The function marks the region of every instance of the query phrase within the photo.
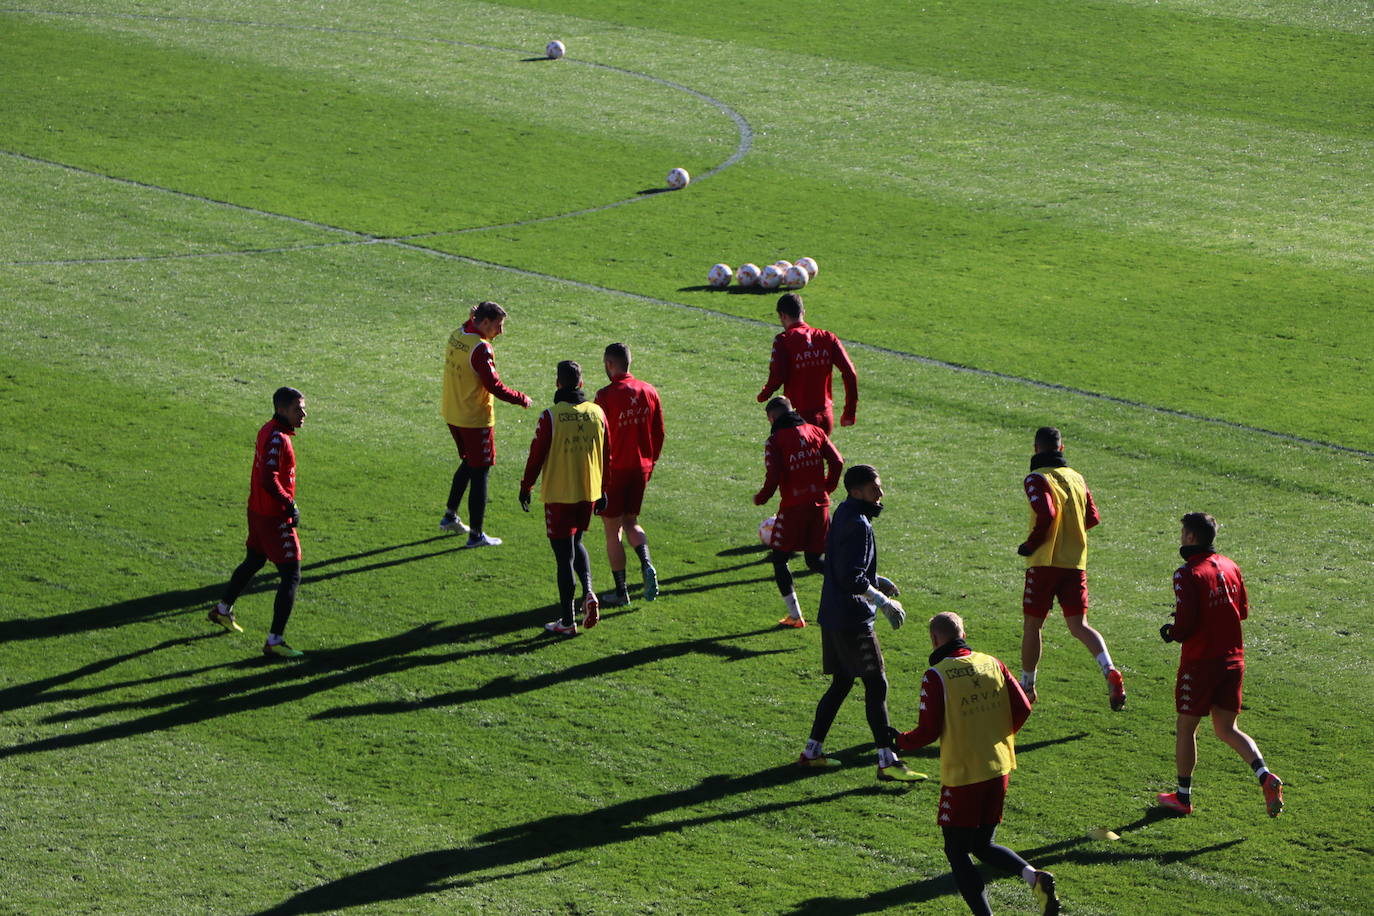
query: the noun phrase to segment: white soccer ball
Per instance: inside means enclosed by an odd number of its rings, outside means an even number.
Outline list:
[[[546,56],[550,59],[560,59],[566,54],[566,48],[563,42],[559,40],[551,40],[546,46]]]
[[[673,169],[667,174],[666,181],[668,187],[675,190],[681,189],[687,186],[690,181],[690,174],[684,169],[679,167]]]
[[[776,519],[774,515],[763,520],[760,524],[758,530],[758,535],[763,545],[767,546],[771,546],[771,542],[772,534]]]
[[[741,265],[736,273],[736,280],[739,286],[747,288],[756,285],[760,276],[760,269],[752,263],[746,263]]]
[[[789,289],[800,289],[807,285],[810,279],[810,276],[803,266],[797,265],[793,265],[784,272],[781,283],[782,288]]]
[[[783,259],[774,262],[774,264],[781,272],[785,273],[789,268],[793,266],[792,262]]]
[[[722,263],[717,263],[710,270],[708,274],[708,282],[712,287],[721,288],[728,286],[733,277],[733,273],[732,269],[728,264]]]
[[[795,264],[804,268],[810,279],[814,279],[818,272],[818,264],[812,257],[803,257],[797,260]]]
[[[778,269],[776,265],[768,265],[762,269],[758,281],[758,285],[762,288],[768,290],[775,290],[780,286],[783,276],[783,272]]]

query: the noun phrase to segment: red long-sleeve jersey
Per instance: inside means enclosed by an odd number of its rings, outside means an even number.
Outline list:
[[[796,425],[785,425],[789,419],[780,420],[765,446],[765,483],[754,499],[759,506],[771,499],[774,491],[781,488],[780,508],[798,505],[829,505],[829,495],[838,485],[843,464],[843,458],[821,428],[804,422],[793,413],[790,420]]]
[[[1181,663],[1211,659],[1237,660],[1244,656],[1241,622],[1248,617],[1248,596],[1242,575],[1235,563],[1225,556],[1209,551],[1192,555],[1175,573],[1173,580],[1176,599],[1175,619],[1172,630],[1173,639],[1181,644]]]
[[[918,723],[916,729],[900,734],[896,742],[898,749],[912,751],[931,744],[940,738],[944,730],[945,710],[945,695],[943,681],[933,666],[925,671],[921,682]],[[1018,681],[1013,678],[1003,662],[997,662],[1006,681],[1011,711],[1013,733],[1018,731],[1030,715],[1031,705]],[[972,654],[968,648],[962,648],[950,653],[950,657],[962,657]]]
[[[296,463],[291,438],[296,433],[294,429],[274,415],[257,433],[248,505],[249,511],[266,516],[287,516],[294,501]]]
[[[832,404],[832,370],[839,369],[845,390],[845,402],[841,423],[846,426],[853,422],[856,414],[858,397],[857,375],[852,362],[841,342],[833,333],[800,322],[775,336],[773,345],[768,379],[757,399],[763,403],[780,387],[795,409],[804,414],[830,409]]]
[[[1054,519],[1058,513],[1053,494],[1042,474],[1032,473],[1025,477],[1023,484],[1029,504],[1034,513],[1035,519],[1032,529],[1023,545],[1027,553],[1032,553],[1043,544],[1048,536]],[[1084,523],[1085,530],[1090,530],[1100,523],[1100,516],[1090,490],[1085,490],[1086,499]]]
[[[658,393],[652,385],[636,378],[627,372],[611,379],[611,383],[596,392],[595,403],[601,407],[606,417],[610,438],[611,467],[615,469],[637,469],[647,474],[651,473],[661,454],[665,435],[662,409]]]

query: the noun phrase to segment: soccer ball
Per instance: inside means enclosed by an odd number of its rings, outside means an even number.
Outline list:
[[[807,285],[810,279],[808,272],[800,265],[794,265],[786,269],[782,277],[781,286],[786,289],[800,289]]]
[[[762,269],[758,281],[758,285],[762,288],[768,290],[775,290],[780,286],[783,276],[783,272],[778,269],[776,265],[768,265]]]
[[[810,279],[814,279],[818,272],[818,266],[816,261],[810,257],[803,257],[797,260],[795,264],[805,269]]]
[[[546,55],[548,59],[560,59],[565,55],[566,51],[564,43],[559,40],[551,40],[546,46]]]
[[[774,262],[774,266],[778,268],[780,272],[785,273],[789,268],[793,266],[792,262],[782,259],[779,260]]]
[[[681,189],[687,186],[690,181],[690,174],[684,169],[679,167],[673,169],[667,174],[666,181],[668,188],[676,190]]]
[[[773,516],[764,519],[760,524],[758,530],[758,535],[763,545],[767,546],[771,546],[772,532],[777,518]]]
[[[736,274],[736,281],[740,287],[752,287],[759,281],[760,273],[760,269],[752,263],[745,263],[740,266]]]
[[[708,274],[708,282],[712,287],[721,288],[728,286],[733,276],[732,268],[728,264],[718,263],[711,268]]]

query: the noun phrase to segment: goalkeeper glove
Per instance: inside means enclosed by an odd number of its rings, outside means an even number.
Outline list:
[[[519,501],[521,508],[524,512],[529,512],[531,503],[532,491],[524,488],[521,488],[519,492]]]
[[[876,576],[876,588],[886,596],[892,598],[900,596],[900,591],[893,581],[883,576]]]
[[[603,493],[595,502],[593,506],[593,513],[598,516],[603,514],[608,504],[608,497]]]
[[[903,606],[896,600],[888,597],[871,585],[866,592],[866,596],[873,606],[882,611],[884,615],[888,620],[893,629],[899,629],[905,621],[905,612]]]
[[[300,513],[298,508],[294,502],[292,502],[289,509],[288,518],[288,526],[294,528],[299,525],[300,517]]]
[[[1172,632],[1173,628],[1173,623],[1165,623],[1160,627],[1159,632],[1161,638],[1164,642],[1168,643],[1173,641],[1173,636]]]

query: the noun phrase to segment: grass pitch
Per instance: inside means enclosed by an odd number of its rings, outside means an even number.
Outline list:
[[[1111,715],[1096,668],[1056,621],[1048,625],[1040,704],[1024,731],[1002,839],[1058,874],[1068,913],[1359,913],[1369,866],[1370,671],[1368,354],[1369,17],[1355,6],[1177,2],[892,8],[844,18],[819,5],[778,5],[811,36],[757,27],[771,12],[580,3],[579,19],[527,4],[290,7],[236,3],[2,12],[0,193],[13,205],[0,233],[3,608],[0,624],[3,907],[21,913],[680,913],[961,913],[934,828],[934,786],[878,788],[857,698],[844,709],[828,743],[850,765],[815,777],[791,769],[821,688],[816,631],[778,632],[779,601],[753,534],[765,423],[755,402],[773,329],[772,298],[701,290],[709,264],[814,255],[823,272],[806,294],[811,319],[849,339],[861,376],[860,424],[835,435],[847,459],[878,464],[891,493],[879,529],[884,571],[902,583],[912,627],[883,633],[896,722],[909,728],[927,648],[919,621],[939,609],[964,613],[976,645],[1017,665],[1024,467],[1034,426],[1059,424],[1105,515],[1092,543],[1093,618],[1128,676],[1129,711]],[[554,590],[543,530],[514,500],[533,415],[501,405],[489,526],[507,545],[470,553],[434,530],[454,458],[436,411],[442,342],[472,303],[485,297],[512,310],[497,358],[505,379],[543,401],[562,357],[595,367],[605,342],[625,339],[665,399],[671,438],[644,516],[666,592],[568,643],[542,638]],[[1204,733],[1193,818],[1158,819],[1151,799],[1172,783],[1172,647],[1159,644],[1180,513],[1213,511],[1252,590],[1245,726],[1289,785],[1289,813],[1269,822],[1246,766]],[[257,658],[274,584],[264,578],[239,604],[244,637],[216,636],[202,616],[239,556],[251,439],[279,383],[301,386],[313,413],[299,439],[305,577],[290,637],[310,654],[297,666]],[[738,163],[678,193],[635,199],[678,164],[701,176],[743,150]],[[1011,879],[990,886],[998,912],[1031,912],[1026,888]],[[551,36],[569,42],[569,61],[531,61]],[[588,537],[599,585],[610,583],[596,530]],[[1095,826],[1119,831],[1119,844],[1087,839]],[[814,604],[820,583],[800,576],[802,601]]]

